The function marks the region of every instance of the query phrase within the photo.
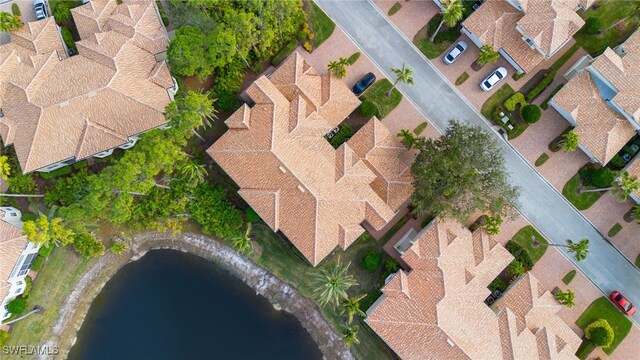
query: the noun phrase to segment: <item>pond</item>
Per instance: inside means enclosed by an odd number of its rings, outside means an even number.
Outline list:
[[[274,309],[268,300],[258,295],[240,280],[211,262],[196,256],[172,250],[153,250],[137,261],[126,265],[107,283],[93,303],[78,335],[78,339],[69,355],[69,359],[243,359],[322,359],[322,354],[310,335],[294,316]]]

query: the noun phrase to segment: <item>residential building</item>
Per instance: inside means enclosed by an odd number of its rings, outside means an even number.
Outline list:
[[[463,22],[461,31],[468,36],[476,46],[481,47],[486,44],[490,45],[500,53],[515,69],[519,73],[529,72],[546,59],[550,58],[572,39],[573,35],[586,23],[575,11],[588,8],[595,0],[493,0],[486,1]]]
[[[0,312],[0,324],[12,315],[6,309],[6,305],[12,300],[23,293],[26,287],[26,283],[25,279],[33,262],[38,255],[39,245],[29,242],[26,237],[22,235],[22,228],[21,213],[18,209],[11,207],[0,207],[0,299],[1,303]]]
[[[320,75],[296,51],[272,75],[259,77],[245,92],[252,103],[244,105],[224,122],[230,129],[206,151],[240,187],[239,194],[274,231],[281,231],[314,267],[338,246],[345,249],[365,231],[361,225],[365,221],[376,229],[380,229],[390,221],[398,209],[408,200],[412,191],[410,167],[414,157],[380,121],[373,118],[349,140],[335,150],[324,137],[358,107],[360,101],[343,82],[330,74]]]
[[[138,134],[166,124],[163,112],[177,90],[176,84],[169,71],[164,55],[168,42],[165,28],[160,21],[155,3],[151,0],[127,1],[119,5],[116,0],[94,0],[70,10],[82,40],[76,42],[78,55],[69,57],[58,27],[52,17],[29,23],[11,34],[11,42],[0,47],[0,133],[5,145],[13,145],[24,174],[34,171],[48,172],[89,157],[107,157],[117,148],[130,148],[136,143]]]
[[[382,288],[383,295],[367,310],[366,323],[403,359],[572,359],[582,340],[556,314],[563,307],[529,274],[519,279],[491,307],[484,302],[491,292],[487,287],[513,259],[512,255],[482,229],[471,232],[458,222],[435,220],[424,229],[410,237],[402,237],[397,248],[402,249],[402,258],[412,269],[407,272],[400,270]]]
[[[637,86],[640,79],[640,31],[636,31],[622,44],[614,49],[608,48],[596,59],[586,56],[578,61],[565,75],[569,81],[553,98],[549,103],[553,107],[575,127],[574,131],[578,134],[581,149],[594,161],[604,165],[609,162],[640,129],[640,91]]]

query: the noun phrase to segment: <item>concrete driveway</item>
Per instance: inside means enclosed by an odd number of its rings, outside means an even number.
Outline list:
[[[318,0],[317,4],[335,21],[389,78],[393,78],[390,69],[404,63],[414,70],[414,86],[399,85],[399,88],[435,126],[441,130],[445,129],[451,119],[458,119],[491,131],[500,139],[470,102],[451,85],[446,79],[378,9],[374,4],[368,1],[342,1]],[[519,208],[523,215],[553,243],[562,244],[568,239],[578,240],[585,237],[589,239],[591,254],[586,260],[578,262],[562,248],[562,253],[580,269],[596,286],[602,292],[607,294],[613,290],[621,290],[633,303],[640,304],[640,271],[606,241],[584,216],[571,205],[508,143],[500,140],[499,145],[503,152],[507,166],[511,173],[511,181],[522,189]],[[632,320],[638,325],[640,318],[639,312]]]

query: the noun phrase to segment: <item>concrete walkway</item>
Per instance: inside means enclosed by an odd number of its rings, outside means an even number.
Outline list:
[[[380,69],[389,78],[393,78],[391,67],[399,67],[404,63],[414,71],[414,86],[399,85],[399,89],[426,115],[441,132],[446,128],[449,120],[455,118],[493,131],[482,116],[442,75],[384,15],[369,1],[350,1],[318,0],[317,4],[327,13]],[[636,305],[640,305],[640,271],[606,241],[587,219],[570,204],[539,174],[529,164],[510,144],[500,141],[512,182],[523,190],[518,207],[524,216],[553,243],[564,244],[566,239],[580,240],[585,237],[590,239],[591,256],[575,265],[607,296],[612,290],[619,290]],[[565,248],[560,248],[561,252],[574,263],[573,255],[567,253]],[[637,327],[640,322],[640,311],[632,319]]]

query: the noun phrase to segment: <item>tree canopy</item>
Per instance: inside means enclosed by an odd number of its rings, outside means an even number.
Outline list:
[[[426,214],[439,214],[445,217],[451,217],[464,221],[473,213],[477,211],[489,212],[492,216],[499,216],[511,215],[519,194],[519,188],[510,185],[503,156],[493,136],[481,128],[465,125],[455,120],[450,125],[443,136],[438,139],[418,139],[416,147],[420,151],[412,167],[414,178],[414,192],[412,196],[414,211],[417,215]]]

